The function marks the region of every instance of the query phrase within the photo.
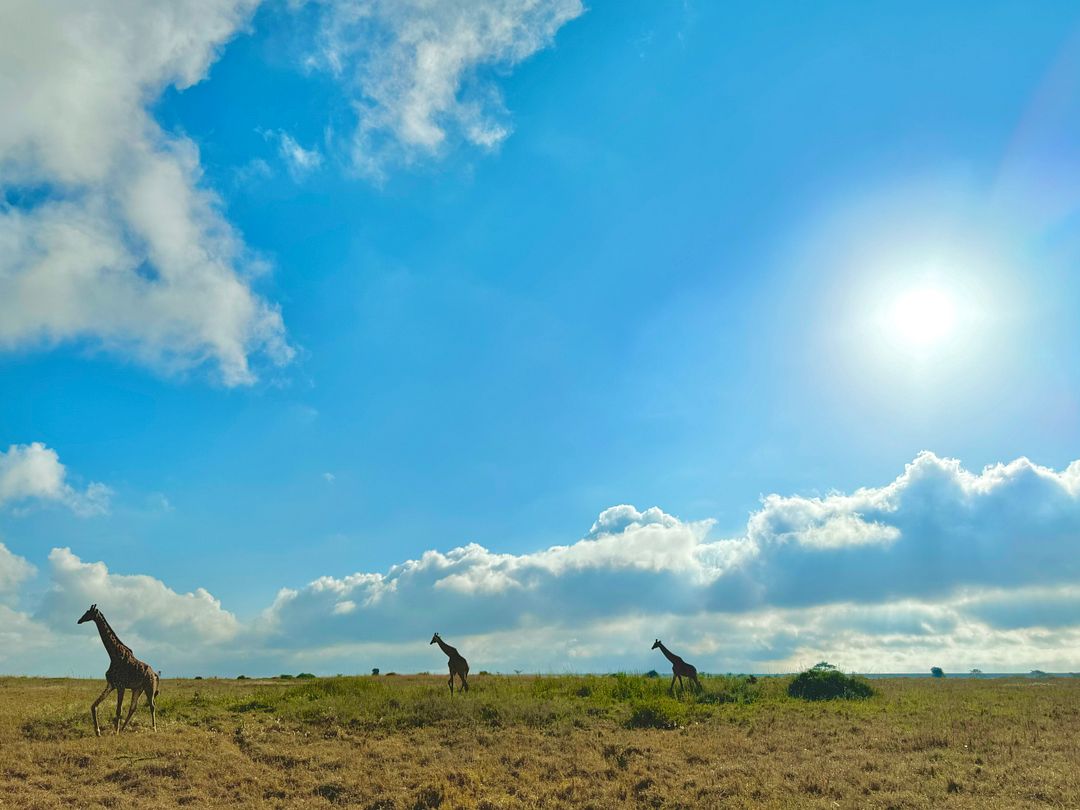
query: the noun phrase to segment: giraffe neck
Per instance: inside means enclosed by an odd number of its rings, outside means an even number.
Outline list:
[[[456,653],[456,649],[450,646],[443,641],[441,637],[436,639],[437,643],[445,654],[449,657],[453,658]]]
[[[666,658],[673,664],[680,660],[678,656],[676,656],[672,653],[661,643],[659,647]]]
[[[122,661],[131,658],[133,654],[129,648],[121,642],[103,615],[99,615],[95,620],[102,642],[108,653],[112,662]]]

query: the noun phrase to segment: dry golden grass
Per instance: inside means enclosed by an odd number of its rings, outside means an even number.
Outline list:
[[[874,680],[877,696],[865,701],[804,703],[785,696],[786,679],[705,679],[705,696],[674,701],[663,695],[668,681],[633,677],[474,677],[471,692],[451,698],[441,677],[384,677],[291,681],[163,681],[157,733],[142,707],[127,734],[94,738],[87,707],[103,686],[99,681],[0,678],[0,807],[332,807],[389,808],[842,807],[1080,807],[1080,679],[1016,680]]]

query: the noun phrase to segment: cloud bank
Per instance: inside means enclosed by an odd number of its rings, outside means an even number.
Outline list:
[[[476,669],[579,670],[641,669],[656,665],[646,649],[654,636],[667,637],[705,670],[786,671],[824,658],[867,671],[922,671],[935,664],[951,668],[1077,670],[1076,643],[1080,638],[1080,462],[1060,472],[1020,459],[972,474],[955,461],[923,452],[889,484],[819,497],[768,495],[738,537],[711,539],[712,521],[685,521],[656,508],[641,511],[627,504],[606,509],[581,540],[527,554],[495,553],[476,544],[427,553],[384,571],[322,577],[300,588],[284,588],[261,614],[241,621],[204,590],[178,595],[156,578],[112,574],[103,563],[85,563],[68,549],[54,549],[48,559],[51,584],[34,614],[20,614],[17,621],[43,638],[38,666],[50,671],[78,670],[94,645],[78,637],[73,620],[90,602],[98,602],[120,632],[157,658],[167,671],[271,674],[300,666],[324,672],[361,671],[370,665],[406,670],[438,667],[423,643],[435,629],[465,646]],[[16,587],[33,569],[5,549],[0,555],[0,590]],[[19,664],[0,658],[0,670]]]

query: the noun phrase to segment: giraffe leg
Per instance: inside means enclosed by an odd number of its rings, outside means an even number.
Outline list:
[[[116,713],[113,724],[114,726],[114,733],[118,734],[120,729],[120,720],[122,708],[122,704],[125,692],[125,689],[122,685],[117,688],[117,702]]]
[[[461,672],[459,675],[461,682],[461,687],[462,691],[468,691],[469,687],[467,681],[467,673]]]
[[[152,688],[147,694],[152,721],[152,729],[156,731],[156,708],[154,692]]]
[[[448,684],[449,682],[449,687],[451,695],[454,693],[454,673],[452,668],[448,671],[450,672],[449,679]]]
[[[121,729],[125,731],[132,717],[135,712],[140,694],[140,689],[133,689],[131,699],[129,706],[129,711]]]
[[[96,711],[97,707],[113,689],[113,685],[108,685],[91,706],[91,712],[96,736],[100,736],[101,732],[98,724]]]
[[[674,688],[677,676],[677,675],[673,673],[673,675],[671,683],[669,687],[669,693],[674,694]]]

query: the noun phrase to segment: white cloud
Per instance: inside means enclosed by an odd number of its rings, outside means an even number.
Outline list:
[[[131,638],[158,649],[182,653],[197,644],[218,644],[231,640],[241,628],[233,614],[223,609],[219,601],[202,588],[183,594],[175,592],[158,579],[144,575],[126,575],[111,573],[103,562],[85,563],[66,548],[55,548],[49,555],[49,571],[51,585],[36,613],[36,618],[51,625],[55,629],[76,632],[74,622],[90,604],[96,603],[117,631],[129,633]]]
[[[108,511],[111,490],[105,484],[93,482],[80,492],[68,483],[66,467],[61,463],[56,451],[39,442],[35,442],[28,445],[11,445],[6,452],[0,450],[0,506],[28,500],[50,501],[64,505],[82,517],[103,514]]]
[[[284,365],[294,358],[279,309],[254,291],[255,278],[265,269],[225,217],[219,200],[203,180],[197,147],[188,137],[163,131],[148,110],[169,86],[183,90],[203,80],[225,44],[246,27],[259,0],[11,0],[0,5],[0,228],[0,351],[73,343],[107,351],[169,373],[210,365],[228,386],[254,383],[260,364]],[[578,0],[325,0],[315,63],[334,71],[352,96],[358,120],[350,149],[356,166],[377,176],[388,161],[435,154],[451,134],[491,149],[509,133],[496,88],[483,72],[512,67],[550,43],[560,26],[584,11]],[[322,153],[279,131],[277,144],[293,178],[302,178],[323,165]],[[268,176],[269,164],[257,157],[233,173],[238,184]]]
[[[279,312],[252,291],[251,280],[260,269],[221,212],[217,199],[202,183],[197,149],[189,139],[164,133],[146,110],[169,85],[183,89],[203,79],[222,46],[247,22],[258,0],[130,0],[108,3],[67,0],[11,0],[0,7],[0,201],[0,264],[0,348],[38,346],[79,339],[169,371],[215,362],[226,385],[250,383],[255,376],[250,360],[257,353],[278,364],[291,358]]]
[[[300,588],[283,588],[262,615],[241,623],[205,590],[179,595],[154,577],[112,575],[102,563],[84,563],[64,548],[50,554],[51,586],[35,616],[20,619],[27,632],[69,636],[71,620],[91,602],[117,605],[115,623],[173,671],[272,673],[300,668],[326,672],[439,667],[424,643],[436,629],[460,646],[476,669],[536,671],[646,669],[662,665],[646,648],[657,635],[706,671],[789,671],[825,658],[846,668],[870,671],[926,671],[931,665],[957,670],[1075,670],[1080,628],[1080,463],[1058,472],[1023,459],[971,473],[956,461],[922,453],[890,484],[816,498],[769,496],[748,520],[746,533],[733,539],[710,539],[711,521],[685,521],[659,510],[620,505],[604,511],[583,539],[527,554],[496,553],[473,543],[444,552],[432,550],[385,571],[322,577]],[[58,641],[51,650],[53,671],[68,671],[71,653]],[[9,577],[13,589],[26,570]],[[866,525],[878,535],[868,542]]]
[[[103,562],[86,563],[66,548],[53,548],[48,557],[49,586],[32,614],[0,606],[0,672],[35,672],[83,676],[98,674],[109,662],[93,625],[77,625],[76,620],[95,602],[123,642],[129,645],[138,657],[169,674],[193,674],[209,662],[220,661],[222,666],[243,666],[248,656],[259,655],[247,645],[233,646],[245,629],[232,613],[223,609],[219,601],[201,587],[190,593],[178,593],[153,576],[113,574]],[[0,597],[8,561],[0,544]],[[16,557],[15,577],[28,577],[27,563]]]
[[[1076,461],[1060,473],[1022,458],[975,473],[965,470],[958,461],[923,452],[889,485],[819,498],[769,496],[748,523],[747,537],[760,552],[745,572],[772,604],[812,604],[849,599],[867,602],[910,596],[944,595],[963,585],[997,587],[1078,582],[1080,577],[1080,465]],[[716,594],[716,603],[731,603],[721,594]]]
[[[1058,473],[1024,459],[971,474],[956,461],[922,453],[890,484],[817,498],[769,496],[749,519],[744,537],[710,540],[711,521],[685,522],[656,508],[640,511],[624,504],[604,511],[582,541],[527,554],[497,554],[474,543],[445,552],[429,551],[386,572],[322,578],[304,588],[283,590],[265,618],[279,644],[387,642],[431,631],[432,623],[477,637],[524,627],[570,627],[645,614],[748,616],[848,604],[864,606],[843,614],[853,619],[869,604],[888,612],[890,604],[912,601],[928,605],[949,601],[953,615],[963,614],[965,626],[991,624],[1005,632],[1011,614],[1029,629],[1040,612],[1032,597],[1010,602],[1020,590],[1080,586],[1080,463]],[[1056,627],[1066,623],[1070,602],[1055,591]],[[770,654],[769,660],[791,662],[789,655]]]
[[[304,149],[289,133],[279,132],[278,137],[280,155],[285,161],[291,176],[296,180],[301,180],[309,174],[321,167],[323,160],[322,154],[316,149]]]
[[[0,541],[0,601],[15,593],[20,585],[35,573],[36,569],[25,559],[13,553]]]
[[[325,0],[321,47],[309,64],[331,70],[352,88],[358,120],[352,143],[353,162],[361,170],[378,176],[387,160],[436,154],[451,134],[483,148],[494,148],[510,131],[496,87],[486,79],[485,70],[513,67],[550,43],[561,26],[585,11],[579,0]]]

